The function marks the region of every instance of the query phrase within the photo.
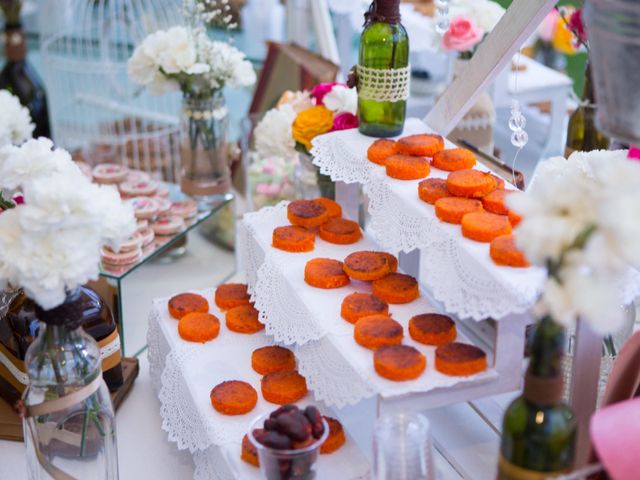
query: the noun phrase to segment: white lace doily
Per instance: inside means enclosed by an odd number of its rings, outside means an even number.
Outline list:
[[[161,407],[162,427],[168,434],[169,440],[176,443],[179,449],[187,449],[192,453],[196,467],[195,479],[259,479],[260,475],[258,470],[240,461],[240,447],[242,438],[256,417],[273,410],[278,406],[265,401],[259,393],[257,406],[249,414],[238,416],[225,416],[212,409],[209,395],[212,387],[225,380],[241,380],[249,382],[260,392],[260,376],[251,367],[251,353],[257,348],[274,343],[262,332],[252,335],[237,334],[226,329],[224,325],[224,314],[217,309],[212,301],[214,290],[194,291],[210,300],[210,312],[221,320],[220,334],[215,340],[202,344],[187,342],[181,339],[177,331],[177,321],[168,314],[167,305],[169,298],[154,300],[150,316],[148,334],[150,370],[153,382],[158,385]],[[319,472],[329,472],[335,476],[322,478],[333,478],[358,479],[366,477],[369,467],[365,457],[353,441],[349,442],[332,456],[322,456],[318,464]],[[301,400],[302,404],[316,403],[310,394]],[[333,413],[322,408],[328,415]],[[345,475],[337,475],[344,470]]]
[[[373,140],[360,134],[354,129],[316,137],[313,142],[314,162],[324,174],[330,175],[332,179],[352,183],[362,183],[365,192],[370,200],[369,207],[371,222],[368,228],[376,241],[386,249],[393,252],[421,250],[421,280],[432,292],[435,298],[446,306],[446,310],[461,317],[481,320],[490,317],[499,319],[510,313],[520,313],[529,309],[538,297],[545,277],[544,270],[537,268],[517,269],[495,265],[489,255],[489,245],[469,240],[461,235],[459,226],[443,223],[435,216],[434,207],[420,200],[418,193],[418,181],[404,181],[388,178],[384,168],[367,161],[366,153]],[[403,135],[429,132],[428,127],[419,119],[407,119]],[[430,178],[445,178],[449,173],[433,168]],[[447,141],[447,148],[455,147]]]
[[[414,315],[436,311],[426,296],[408,304],[390,306],[391,315],[406,329],[404,343],[416,347],[427,356],[427,371],[417,380],[406,382],[394,382],[383,379],[374,371],[372,352],[358,345],[353,339],[353,326],[341,318],[340,305],[345,296],[354,292],[371,292],[370,283],[353,281],[350,285],[338,289],[326,290],[312,287],[304,282],[304,268],[308,260],[319,257],[342,260],[350,253],[361,250],[377,250],[376,245],[366,236],[354,245],[335,245],[316,238],[314,251],[306,253],[289,253],[275,249],[270,245],[273,228],[287,224],[286,208],[287,202],[274,206],[244,216],[243,225],[247,232],[246,241],[250,242],[254,258],[263,258],[264,262],[258,269],[257,275],[247,271],[247,278],[256,278],[256,283],[250,286],[253,298],[269,333],[280,341],[296,344],[298,367],[318,399],[331,406],[340,407],[355,403],[377,394],[388,397],[420,392],[424,393],[436,388],[447,387],[463,382],[483,382],[496,375],[493,371],[467,378],[450,377],[437,372],[434,367],[434,348],[414,342],[407,334],[408,320]],[[469,342],[461,333],[457,340]]]

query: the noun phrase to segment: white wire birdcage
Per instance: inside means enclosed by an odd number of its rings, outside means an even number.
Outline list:
[[[45,0],[40,14],[44,15],[62,7],[72,12],[53,28],[43,28],[41,49],[48,90],[53,135],[57,144],[75,153],[91,165],[105,162],[122,164],[149,172],[159,179],[174,181],[178,178],[179,154],[179,124],[180,94],[176,93],[152,97],[146,90],[132,83],[127,76],[127,61],[136,46],[150,33],[183,23],[180,0]],[[46,19],[39,24],[47,25]]]

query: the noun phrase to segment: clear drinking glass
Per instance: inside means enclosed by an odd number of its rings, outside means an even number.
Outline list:
[[[637,144],[640,140],[640,96],[635,93],[640,80],[640,3],[636,0],[591,0],[585,3],[584,16],[586,29],[588,33],[590,50],[589,54],[598,106],[597,117],[598,128],[609,136],[626,143]]]
[[[258,450],[258,454],[262,476],[268,480],[313,480],[316,476],[314,466],[319,454],[320,447],[328,437],[329,433],[329,426],[323,418],[324,432],[321,438],[305,448],[293,450],[276,450],[265,446],[257,442],[253,434],[254,430],[262,427],[269,414],[265,414],[256,419],[249,430],[248,435],[251,442]]]
[[[424,416],[417,414],[407,414],[401,413],[380,418],[376,423],[374,434],[373,480],[434,480],[433,453],[431,433],[429,422]]]

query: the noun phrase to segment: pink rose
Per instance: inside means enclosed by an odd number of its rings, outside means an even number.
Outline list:
[[[461,52],[469,51],[482,40],[484,33],[475,23],[471,18],[464,16],[458,16],[451,21],[449,30],[444,35],[442,41],[443,49]]]
[[[551,42],[555,34],[558,22],[559,16],[559,12],[554,8],[547,14],[541,23],[538,27],[537,31],[539,38],[543,41],[548,43]]]
[[[24,200],[24,198],[22,194],[15,194],[12,199],[13,203],[17,205],[21,205],[25,203]]]
[[[334,86],[339,85],[336,81],[331,83],[321,83],[315,86],[311,91],[312,96],[316,99],[316,105],[324,105],[323,102],[324,96],[332,90]]]
[[[640,147],[632,146],[630,146],[628,154],[628,158],[640,161]]]
[[[333,126],[332,131],[336,131],[357,128],[359,124],[357,116],[350,113],[346,112],[335,117]]]
[[[586,43],[587,39],[587,34],[582,17],[582,9],[576,9],[571,15],[569,19],[569,28],[576,34],[578,38],[575,46],[578,47],[582,44]]]

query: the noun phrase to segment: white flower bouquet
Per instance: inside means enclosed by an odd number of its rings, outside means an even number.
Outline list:
[[[180,90],[186,95],[195,98],[208,98],[226,86],[235,87],[249,86],[256,82],[256,75],[252,65],[241,51],[224,42],[210,40],[203,30],[176,26],[166,30],[161,30],[148,35],[134,51],[128,62],[128,74],[132,81],[147,88],[154,95]]]
[[[10,144],[16,145],[20,145],[32,136],[35,127],[30,116],[28,109],[21,105],[19,99],[6,90],[0,90],[0,112],[3,112],[0,116],[0,147]]]
[[[626,151],[595,151],[590,153],[576,152],[567,160],[561,157],[549,159],[539,167],[532,185],[526,193],[515,193],[506,199],[510,208],[522,216],[524,221],[516,228],[517,243],[532,263],[547,268],[548,276],[540,304],[554,320],[565,326],[572,326],[577,318],[587,321],[597,332],[610,333],[618,329],[622,321],[622,283],[632,268],[640,268],[640,162],[628,159]]]
[[[19,203],[0,213],[0,288],[5,288],[7,283],[16,288],[22,288],[28,296],[46,310],[54,308],[64,302],[66,293],[98,276],[101,246],[106,244],[117,250],[122,242],[134,233],[136,224],[132,207],[123,203],[116,188],[93,184],[82,172],[66,151],[53,148],[52,142],[44,138],[26,141],[21,147],[7,146],[0,149],[0,190],[19,191],[21,198]]]

